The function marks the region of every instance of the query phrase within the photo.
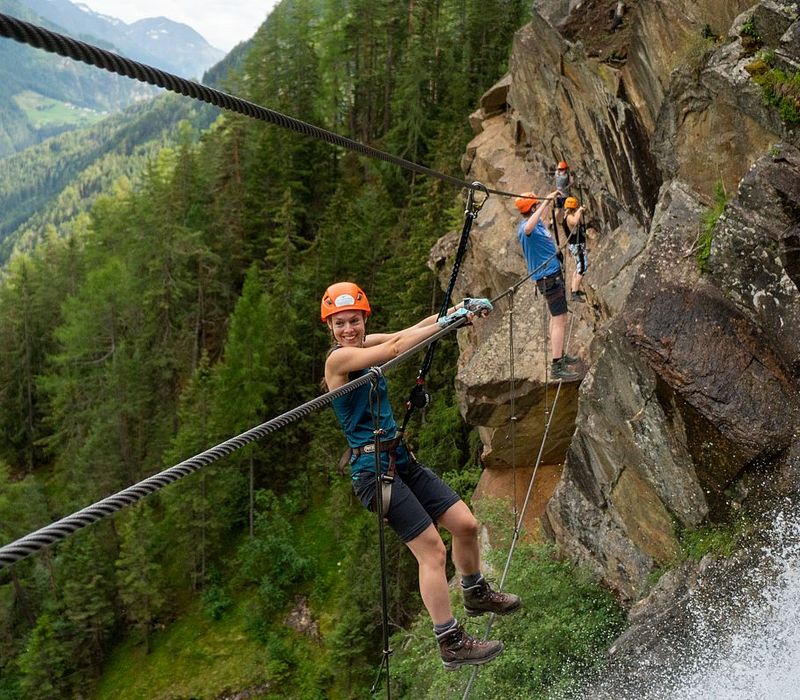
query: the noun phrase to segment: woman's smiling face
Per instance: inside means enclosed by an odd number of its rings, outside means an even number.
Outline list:
[[[361,310],[346,310],[332,315],[328,322],[330,328],[337,343],[344,347],[361,347],[366,333],[364,314]]]

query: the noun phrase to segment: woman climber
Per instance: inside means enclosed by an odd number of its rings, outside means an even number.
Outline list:
[[[571,196],[566,198],[564,205],[565,215],[563,226],[570,252],[575,262],[575,272],[572,277],[571,284],[571,300],[575,302],[585,302],[585,294],[580,288],[582,279],[586,272],[588,265],[586,251],[586,240],[584,220],[584,207],[579,205],[578,199]]]
[[[380,375],[377,381],[377,423],[383,432],[380,445],[380,461],[385,480],[391,481],[391,497],[382,501],[384,517],[418,561],[420,594],[432,620],[444,667],[451,670],[462,666],[483,664],[497,657],[503,650],[503,642],[480,640],[468,635],[452,614],[446,571],[446,549],[436,525],[440,524],[452,533],[452,558],[460,575],[466,614],[472,616],[488,613],[509,614],[522,605],[518,596],[494,591],[481,574],[477,521],[467,506],[451,488],[429,469],[417,461],[398,434],[384,377]],[[366,294],[353,282],[339,282],[328,287],[321,301],[321,318],[331,330],[334,344],[325,362],[325,381],[329,390],[335,389],[388,361],[465,316],[470,319],[486,316],[493,308],[487,299],[466,299],[442,318],[432,315],[414,325],[394,333],[365,333],[371,310]],[[376,492],[374,424],[369,385],[365,385],[331,402],[352,451],[350,465],[354,492],[365,507],[374,512],[377,506]]]

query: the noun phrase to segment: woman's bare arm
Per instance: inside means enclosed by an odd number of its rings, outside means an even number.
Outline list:
[[[381,365],[433,335],[439,329],[435,322],[436,316],[428,317],[433,320],[427,324],[427,318],[420,323],[392,334],[374,334],[367,339],[373,339],[382,335],[387,339],[377,344],[365,345],[361,347],[342,347],[329,355],[325,367],[325,375],[328,388],[332,390],[341,386],[347,382],[349,373],[375,366]]]

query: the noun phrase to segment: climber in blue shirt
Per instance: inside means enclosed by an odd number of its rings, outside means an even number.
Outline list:
[[[518,237],[526,260],[528,272],[535,281],[539,290],[546,299],[550,315],[549,332],[552,350],[551,376],[559,380],[572,381],[579,379],[579,375],[568,366],[578,363],[578,358],[563,353],[568,308],[565,290],[565,285],[560,262],[560,254],[549,230],[543,222],[559,194],[557,190],[548,195],[540,204],[536,195],[532,193],[526,193],[515,199],[515,205],[523,217],[517,228]]]

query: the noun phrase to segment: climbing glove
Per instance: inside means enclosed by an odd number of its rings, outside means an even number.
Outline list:
[[[487,298],[465,298],[462,303],[462,306],[470,312],[482,317],[487,315],[494,309],[492,304]]]
[[[445,316],[438,318],[436,322],[439,328],[445,328],[449,326],[463,318],[468,317],[471,312],[466,308],[461,308]]]

